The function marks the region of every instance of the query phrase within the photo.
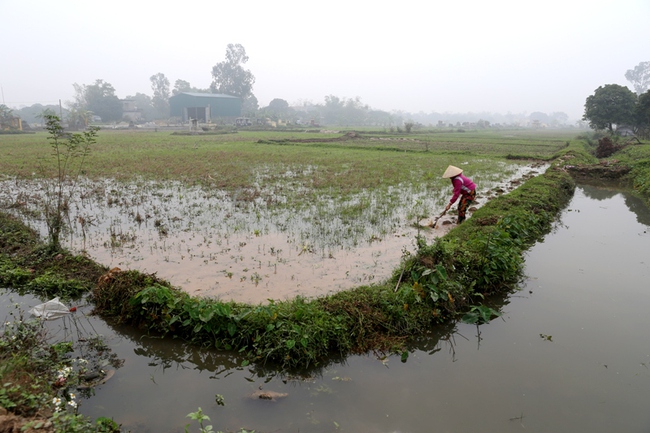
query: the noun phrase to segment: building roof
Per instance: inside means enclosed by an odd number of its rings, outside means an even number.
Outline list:
[[[230,95],[223,94],[205,93],[186,92],[182,92],[173,96],[183,95],[187,95],[195,97],[201,97],[212,98],[216,97],[223,98],[235,98],[239,99],[238,97]]]

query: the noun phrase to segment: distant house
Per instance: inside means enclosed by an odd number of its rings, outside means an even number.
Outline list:
[[[15,116],[6,117],[0,118],[0,130],[17,130],[22,131],[23,127],[22,118]]]
[[[122,105],[123,119],[127,119],[130,121],[137,122],[142,120],[142,112],[138,109],[136,104],[134,100],[128,99],[123,99],[119,101],[121,101]]]
[[[199,122],[207,122],[216,120],[218,118],[236,118],[241,116],[241,99],[237,97],[223,94],[197,93],[180,93],[169,98],[170,112],[171,117],[180,117],[184,122],[193,119]]]

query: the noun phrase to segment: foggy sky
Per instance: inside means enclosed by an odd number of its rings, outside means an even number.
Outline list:
[[[251,59],[244,65],[257,78],[253,89],[261,108],[277,97],[293,104],[304,101],[322,104],[326,95],[350,98],[358,97],[374,109],[414,112],[487,112],[498,113],[565,112],[573,121],[583,117],[585,99],[600,85],[619,84],[633,88],[623,75],[642,61],[650,61],[649,0],[477,1],[422,1],[376,2],[356,0],[312,2],[283,0],[213,1],[176,2],[140,0],[103,2],[83,1],[0,0],[0,26],[4,37],[0,63],[0,83],[5,104],[13,108],[39,103],[54,104],[73,100],[73,83],[92,84],[99,78],[113,85],[120,99],[138,92],[152,95],[149,77],[161,71],[169,78],[171,89],[178,78],[190,82],[193,87],[207,88],[210,84],[212,66],[225,59],[227,43],[241,43]]]

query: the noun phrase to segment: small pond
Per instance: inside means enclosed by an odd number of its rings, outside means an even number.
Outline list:
[[[76,321],[107,337],[116,354],[126,362],[110,380],[98,388],[95,395],[81,402],[81,412],[92,417],[108,415],[133,432],[181,432],[190,420],[185,416],[201,407],[216,430],[237,431],[241,428],[263,432],[521,432],[525,431],[544,432],[649,432],[650,422],[647,399],[650,394],[650,340],[647,315],[650,304],[650,211],[640,199],[617,189],[581,185],[553,231],[526,255],[526,278],[519,291],[501,300],[503,316],[479,327],[457,323],[417,339],[405,363],[398,357],[385,358],[376,353],[334,361],[303,376],[290,376],[255,366],[239,367],[242,360],[235,354],[203,350],[172,341],[149,338],[130,328],[112,327],[94,318],[82,318],[88,306],[79,309]],[[258,390],[276,393],[273,401],[255,398]],[[216,402],[222,395],[225,406]],[[38,301],[24,299],[30,306]],[[198,431],[196,422],[189,431]]]

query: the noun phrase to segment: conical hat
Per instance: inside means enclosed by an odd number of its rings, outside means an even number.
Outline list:
[[[462,173],[464,171],[463,170],[459,168],[452,165],[449,165],[448,167],[442,176],[442,178],[451,178],[456,176]]]

